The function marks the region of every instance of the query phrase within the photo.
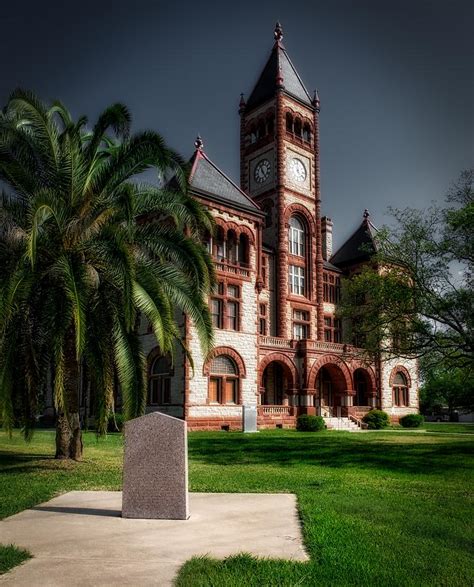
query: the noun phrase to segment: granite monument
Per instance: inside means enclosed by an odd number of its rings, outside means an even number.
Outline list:
[[[126,518],[177,519],[189,519],[188,486],[187,427],[185,421],[157,412],[146,415],[125,423],[125,439],[123,481],[122,516]]]

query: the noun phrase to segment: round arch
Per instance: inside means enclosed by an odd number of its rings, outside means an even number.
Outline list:
[[[304,205],[297,203],[293,203],[286,208],[284,212],[284,224],[288,230],[289,226],[289,220],[293,215],[302,217],[308,228],[311,237],[314,237],[315,233],[315,223],[312,217],[310,212]]]
[[[285,355],[281,353],[273,353],[262,358],[258,366],[259,380],[261,383],[263,376],[264,372],[267,366],[273,362],[276,362],[281,364],[290,376],[290,384],[289,386],[293,388],[299,386],[299,380],[297,367],[291,359]]]
[[[394,379],[397,373],[398,372],[402,372],[405,377],[407,382],[407,386],[411,388],[412,384],[411,377],[409,372],[405,367],[401,365],[397,365],[392,369],[389,380],[389,386],[392,387],[394,383]]]
[[[238,374],[240,378],[246,378],[246,371],[244,362],[240,354],[236,351],[230,347],[221,346],[213,349],[208,355],[204,363],[203,368],[203,376],[209,376],[210,372],[210,364],[214,358],[220,355],[226,355],[230,357],[234,361],[236,365],[238,370]]]
[[[323,366],[333,365],[339,368],[343,376],[346,390],[352,390],[352,378],[350,370],[345,362],[336,355],[327,355],[320,357],[312,366],[308,378],[308,388],[314,389],[316,384],[316,379],[319,371]]]
[[[371,367],[362,363],[357,362],[353,362],[352,365],[353,369],[352,370],[352,379],[354,382],[354,377],[355,371],[360,370],[364,371],[365,376],[368,378],[371,387],[374,393],[377,387],[376,382],[375,373]]]

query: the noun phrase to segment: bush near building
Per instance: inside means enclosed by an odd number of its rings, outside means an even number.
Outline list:
[[[420,414],[409,414],[399,419],[400,425],[405,428],[419,428],[424,422],[424,417]]]
[[[320,431],[325,429],[325,423],[323,417],[319,416],[315,416],[304,414],[297,417],[297,431],[312,432]]]
[[[388,426],[390,421],[389,416],[385,411],[379,410],[370,410],[363,418],[363,422],[367,424],[369,429],[382,429]]]

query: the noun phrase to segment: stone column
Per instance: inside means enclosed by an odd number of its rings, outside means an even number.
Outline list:
[[[303,414],[316,415],[315,399],[316,391],[314,388],[305,388],[302,393],[299,394],[300,404],[300,413]]]

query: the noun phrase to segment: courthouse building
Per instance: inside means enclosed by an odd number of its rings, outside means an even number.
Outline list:
[[[274,44],[267,62],[247,100],[242,97],[240,103],[240,186],[233,182],[206,153],[202,140],[198,136],[189,180],[191,194],[210,210],[215,219],[218,231],[206,242],[215,262],[219,284],[209,301],[215,330],[215,346],[210,356],[203,356],[192,324],[184,315],[180,319],[186,343],[194,358],[194,371],[178,351],[173,363],[161,354],[147,324],[141,325],[149,372],[148,411],[158,410],[187,420],[190,429],[241,429],[243,406],[257,407],[259,427],[285,427],[294,425],[300,413],[319,414],[348,428],[355,427],[364,413],[375,407],[387,411],[393,420],[418,410],[417,362],[393,358],[370,364],[361,361],[346,337],[342,322],[335,316],[340,294],[341,277],[349,275],[369,259],[369,249],[374,246],[374,229],[367,211],[358,219],[347,218],[347,224],[356,227],[352,235],[336,252],[332,244],[333,222],[321,216],[319,120],[320,104],[318,94],[309,95],[283,44],[281,27],[277,24]]]

